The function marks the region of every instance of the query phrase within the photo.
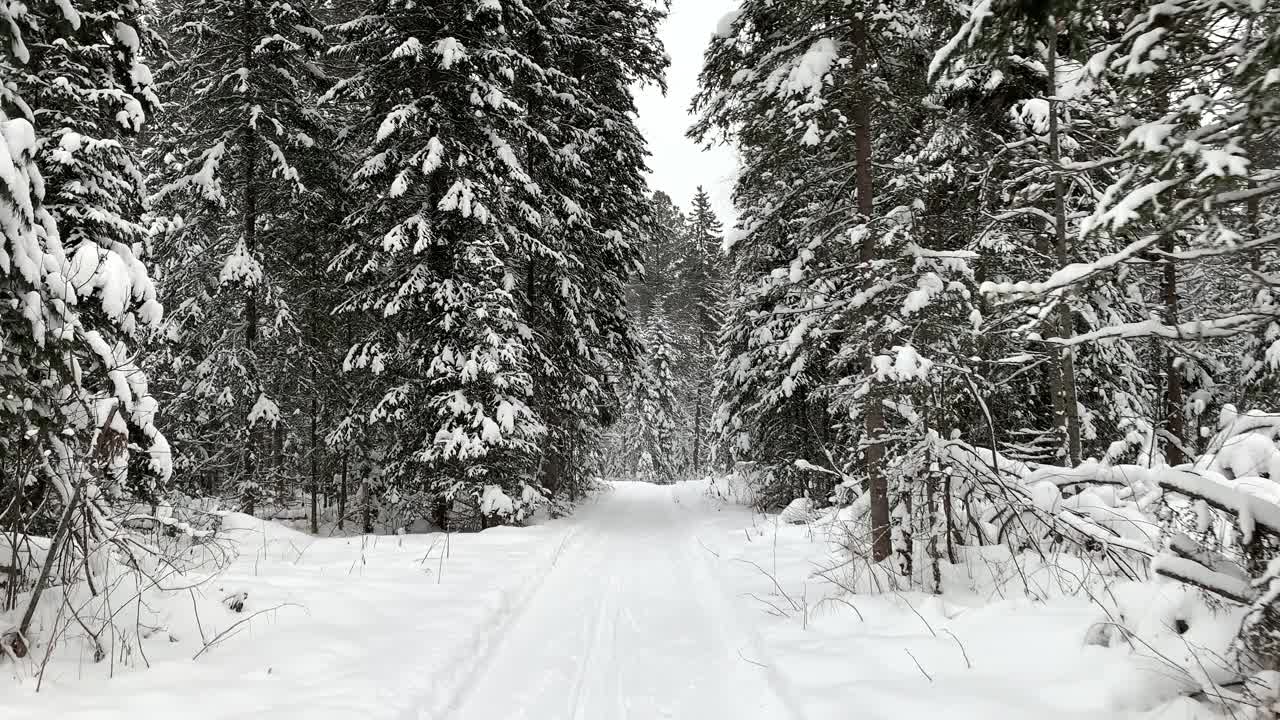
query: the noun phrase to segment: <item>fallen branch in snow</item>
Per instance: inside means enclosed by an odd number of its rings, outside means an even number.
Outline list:
[[[1212,507],[1237,517],[1244,545],[1252,544],[1255,530],[1259,530],[1280,539],[1280,507],[1261,498],[1241,492],[1200,473],[1193,471],[1167,469],[1160,472],[1158,482],[1161,488],[1197,500],[1203,501]]]
[[[756,601],[773,609],[774,613],[767,613],[770,614],[775,614],[779,617],[786,618],[791,617],[787,612],[768,600],[760,597],[754,593],[746,592],[748,593],[743,593],[743,597],[748,597]]]
[[[720,558],[720,554],[706,546],[700,538],[696,538],[700,546],[706,551],[718,559]]]
[[[865,622],[865,618],[857,607],[851,602],[844,598],[837,596],[828,596],[819,601],[818,606],[827,601],[840,602],[852,609],[858,617],[860,621]]]
[[[915,608],[913,604],[900,593],[895,590],[895,593],[907,606],[925,626],[929,631],[933,637],[937,638],[937,633],[919,611]]]
[[[1233,561],[1216,551],[1205,548],[1182,532],[1178,532],[1171,537],[1168,544],[1168,550],[1178,557],[1193,561],[1215,572],[1223,573],[1234,576],[1242,580],[1247,580],[1247,573]]]
[[[188,588],[191,597],[194,617],[196,622],[197,628],[201,636],[202,645],[208,645],[208,641],[204,633],[202,623],[199,616],[198,604],[195,596],[194,589]]]
[[[242,625],[250,621],[260,615],[287,607],[303,607],[295,603],[284,603],[258,611],[238,621],[219,633],[212,639],[204,643],[203,647],[192,657],[193,661],[197,659],[207,651],[213,647]]]
[[[761,663],[757,661],[752,660],[743,655],[742,651],[739,648],[738,653],[740,658],[747,662],[767,670],[768,666]]]

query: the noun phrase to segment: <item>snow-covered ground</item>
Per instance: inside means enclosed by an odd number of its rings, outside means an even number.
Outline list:
[[[1060,591],[1073,580],[1048,569],[1023,568],[1038,598],[1021,592],[1022,578],[997,548],[974,568],[944,568],[946,593],[942,598],[920,593],[847,593],[840,588],[852,583],[850,568],[839,567],[824,524],[782,524],[776,516],[755,515],[730,505],[719,509],[692,483],[676,489],[682,505],[698,518],[698,541],[715,554],[718,579],[750,616],[763,653],[753,659],[769,666],[776,688],[795,703],[795,716],[813,720],[833,720],[856,717],[866,720],[945,717],[951,720],[1093,719],[1147,717],[1146,711],[1161,708],[1153,717],[1172,720],[1189,716],[1166,713],[1165,702],[1177,693],[1177,669],[1124,647],[1109,648],[1085,644],[1089,629],[1106,616],[1087,596],[1071,597]]]
[[[1087,646],[1083,638],[1100,611],[1085,598],[1058,598],[1044,604],[1024,597],[954,593],[945,600],[918,595],[848,595],[814,573],[830,566],[831,548],[819,525],[790,525],[708,497],[704,482],[664,486],[620,482],[570,517],[528,528],[498,528],[450,538],[446,557],[444,535],[317,539],[272,525],[245,528],[239,541],[241,556],[222,577],[196,591],[216,600],[238,592],[249,593],[242,613],[202,599],[199,628],[173,604],[168,629],[143,642],[150,669],[117,667],[111,680],[105,662],[54,656],[37,695],[32,665],[4,666],[15,678],[0,694],[0,718],[234,718],[267,717],[456,720],[596,720],[666,718],[750,720],[947,717],[951,720],[1134,717],[1156,705],[1168,665],[1144,660],[1128,649]],[[253,613],[283,605],[241,624],[193,661],[203,645]]]
[[[620,482],[609,495],[579,517],[578,530],[539,590],[515,617],[499,642],[478,657],[472,680],[450,701],[427,710],[420,717],[472,720],[571,718],[577,720],[636,718],[706,718],[779,719],[797,717],[795,704],[766,666],[753,624],[754,614],[725,591],[712,566],[713,557],[698,545],[701,513],[684,513],[670,487]]]
[[[241,555],[216,581],[196,588],[201,627],[197,629],[191,608],[197,604],[180,592],[166,602],[168,632],[153,635],[143,646],[152,668],[115,668],[116,678],[107,680],[108,662],[94,664],[91,657],[64,658],[47,669],[40,694],[35,694],[35,667],[25,664],[17,668],[17,685],[0,688],[0,718],[40,717],[149,720],[153,718],[336,718],[369,720],[411,717],[417,710],[455,692],[469,675],[468,662],[495,638],[552,569],[558,553],[571,545],[581,523],[556,521],[529,528],[499,528],[446,538],[442,534],[316,539],[264,521],[235,532]],[[205,644],[250,614],[287,604],[252,618],[193,661]],[[241,614],[222,606],[222,597],[241,592],[249,593]],[[5,664],[4,673],[15,674],[14,666]]]

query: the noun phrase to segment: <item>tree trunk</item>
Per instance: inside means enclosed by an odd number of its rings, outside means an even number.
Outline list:
[[[568,495],[571,503],[576,503],[580,495],[580,489],[577,481],[576,464],[576,445],[571,440],[568,449]]]
[[[242,221],[246,253],[251,256],[256,249],[257,199],[255,186],[257,167],[257,151],[256,134],[247,111],[244,128],[243,184],[244,190]],[[256,363],[252,357],[258,333],[257,322],[256,290],[251,285],[245,288],[244,318],[246,350],[248,357],[251,392],[256,400],[262,389],[257,385]],[[252,513],[256,499],[257,451],[255,430],[250,424],[247,428],[244,467],[245,477],[251,488],[251,496],[246,499],[247,512]],[[244,33],[242,50],[244,67],[247,73],[251,71],[253,55],[253,39],[252,26],[253,0],[244,0],[242,21]]]
[[[14,495],[12,513],[9,520],[13,533],[11,544],[11,559],[6,586],[6,595],[3,611],[8,612],[16,605],[19,581],[21,573],[19,550],[20,532],[25,535],[23,502],[25,498],[24,478],[17,462],[13,463]],[[5,463],[1,466],[8,470],[9,463]]]
[[[1177,357],[1171,345],[1165,349],[1166,396],[1165,401],[1165,428],[1168,435],[1165,454],[1166,461],[1171,465],[1178,465],[1185,462],[1183,447],[1186,437],[1184,407],[1184,382],[1182,372],[1177,366]],[[1166,259],[1163,267],[1162,292],[1166,324],[1177,325],[1179,299],[1177,270],[1174,259]],[[1161,239],[1161,248],[1167,252],[1174,252],[1174,235],[1169,234]]]
[[[1065,203],[1065,184],[1062,177],[1056,76],[1058,31],[1056,18],[1050,17],[1049,27],[1047,70],[1047,88],[1050,106],[1049,121],[1049,148],[1053,174],[1055,254],[1059,268],[1068,264]],[[1081,457],[1081,440],[1077,393],[1074,370],[1074,350],[1068,346],[1060,352],[1060,404],[1055,401],[1055,412],[1062,410],[1057,424],[1066,431],[1066,458],[1072,466],[1079,464]],[[1065,340],[1074,335],[1070,308],[1063,297],[1058,306],[1058,335]]]
[[[339,530],[344,529],[348,495],[348,452],[344,447],[342,459],[341,474],[339,493],[339,499],[338,518],[337,525]]]
[[[1156,339],[1156,356],[1162,360],[1160,371],[1164,378],[1163,418],[1157,418],[1157,428],[1163,428],[1164,436],[1159,444],[1163,446],[1165,459],[1171,466],[1185,463],[1183,449],[1186,438],[1184,407],[1185,384],[1181,370],[1177,366],[1177,356],[1171,344],[1163,344]],[[1163,306],[1164,321],[1171,326],[1178,322],[1179,310],[1179,293],[1176,261],[1171,258],[1165,258],[1161,270],[1160,302]],[[1155,93],[1154,102],[1158,113],[1165,114],[1169,108],[1169,96],[1167,91]],[[1168,232],[1160,238],[1159,245],[1162,252],[1170,253],[1175,250],[1175,234]]]
[[[938,517],[941,485],[936,462],[931,455],[928,467],[928,474],[925,491],[926,495],[926,525],[928,529],[927,548],[931,572],[931,585],[930,590],[935,594],[942,594],[941,561],[941,555],[938,539],[938,532],[949,532],[949,524],[939,524]]]
[[[372,502],[371,489],[367,475],[361,479],[362,493],[362,533],[369,534],[373,533]]]
[[[450,531],[449,517],[450,511],[450,503],[446,497],[438,496],[432,500],[432,521],[437,527],[446,532]]]
[[[695,399],[695,409],[692,444],[692,462],[694,479],[700,478],[700,461],[702,414],[702,398],[700,396]]]
[[[81,498],[81,484],[78,482],[69,498],[49,546],[44,563],[18,628],[19,636],[25,639],[43,591],[47,586],[54,565],[59,559],[62,546],[73,531],[71,526],[74,518],[74,512]]]
[[[318,401],[314,394],[315,390],[313,385],[313,395],[311,399],[310,436],[311,450],[310,454],[311,492],[310,505],[311,517],[310,526],[312,534],[318,534],[318,513],[317,498],[319,491],[317,430]],[[314,384],[315,376],[314,363],[312,369],[312,378]]]
[[[853,68],[857,85],[851,114],[854,126],[855,137],[856,189],[858,210],[864,222],[870,222],[873,210],[872,155],[870,117],[866,79],[868,46],[865,23],[860,13],[852,18]],[[883,452],[880,436],[883,428],[883,418],[879,395],[874,390],[865,397],[866,406],[864,416],[864,453],[870,498],[872,562],[879,562],[889,557],[892,551],[890,532],[890,510],[886,479],[882,470]],[[869,265],[875,258],[875,242],[874,233],[864,233],[860,250],[860,259],[868,275],[865,282],[866,288],[872,285]],[[866,359],[869,371],[871,357]]]

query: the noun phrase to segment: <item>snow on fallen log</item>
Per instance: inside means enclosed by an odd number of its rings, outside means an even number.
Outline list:
[[[1047,528],[1072,537],[1081,545],[1097,543],[1127,576],[1136,579],[1140,573],[1127,567],[1121,552],[1131,552],[1146,560],[1156,555],[1154,528],[1124,535],[1114,525],[1136,527],[1134,521],[1120,508],[1098,496],[1086,504],[1077,502],[1075,507],[1065,507],[1059,487],[1080,484],[1105,484],[1137,489],[1143,486],[1154,488],[1154,482],[1145,475],[1146,469],[1135,466],[1110,467],[1092,461],[1077,468],[1041,466],[1033,470],[1030,466],[953,439],[943,446],[945,455],[960,474],[977,483],[990,502],[997,515],[1005,515],[1011,520],[1015,514],[1030,513]]]
[[[1203,469],[1220,467],[1224,464],[1235,464],[1233,459],[1219,459],[1218,455],[1238,438],[1249,433],[1260,435],[1270,440],[1280,435],[1280,413],[1268,413],[1256,410],[1240,413],[1234,405],[1225,404],[1220,412],[1218,422],[1218,430],[1206,445],[1206,451],[1195,464],[1196,469]],[[1238,454],[1241,450],[1228,450],[1228,454]]]
[[[959,440],[949,440],[941,446],[940,453],[955,466],[955,470],[963,476],[978,478],[997,479],[997,475],[1020,484],[1032,470],[1025,463],[996,454],[989,449],[975,446]]]
[[[1263,499],[1228,486],[1205,474],[1195,471],[1164,468],[1158,471],[1159,486],[1169,492],[1175,492],[1204,502],[1215,509],[1234,514],[1237,518],[1243,544],[1247,545],[1253,542],[1255,531],[1259,530],[1280,539],[1280,506]]]
[[[1161,555],[1152,561],[1152,569],[1157,574],[1204,590],[1233,601],[1247,605],[1252,603],[1254,594],[1249,581],[1221,572],[1215,571],[1191,559],[1169,555]]]
[[[1107,548],[1117,548],[1134,552],[1151,559],[1156,552],[1150,544],[1120,535],[1114,530],[1101,525],[1091,518],[1087,516],[1071,510],[1063,510],[1054,517],[1069,529],[1078,533],[1086,538],[1102,544]]]
[[[1256,410],[1250,410],[1244,413],[1240,413],[1233,404],[1225,404],[1222,409],[1219,416],[1219,428],[1232,436],[1255,430],[1268,430],[1270,435],[1280,434],[1280,413],[1268,413]]]
[[[1107,485],[1132,489],[1134,497],[1141,497],[1155,488],[1155,482],[1150,468],[1138,465],[1106,465],[1094,460],[1088,460],[1073,468],[1045,465],[1037,468],[1027,476],[1025,482],[1029,484],[1044,481],[1050,482],[1061,487],[1076,485]]]
[[[1168,551],[1177,556],[1195,562],[1213,571],[1235,577],[1243,581],[1249,581],[1249,576],[1237,563],[1218,552],[1201,547],[1201,545],[1184,533],[1178,532],[1171,537],[1168,544]]]

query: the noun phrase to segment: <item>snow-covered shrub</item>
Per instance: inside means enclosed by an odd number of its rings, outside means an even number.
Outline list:
[[[782,511],[779,515],[779,519],[783,522],[789,524],[805,524],[814,520],[816,515],[815,508],[813,501],[808,498],[796,498],[789,503]]]
[[[522,484],[520,494],[514,498],[510,496],[498,485],[485,485],[480,498],[480,512],[486,520],[486,524],[495,523],[520,525],[529,520],[546,500],[545,495],[529,484]]]

